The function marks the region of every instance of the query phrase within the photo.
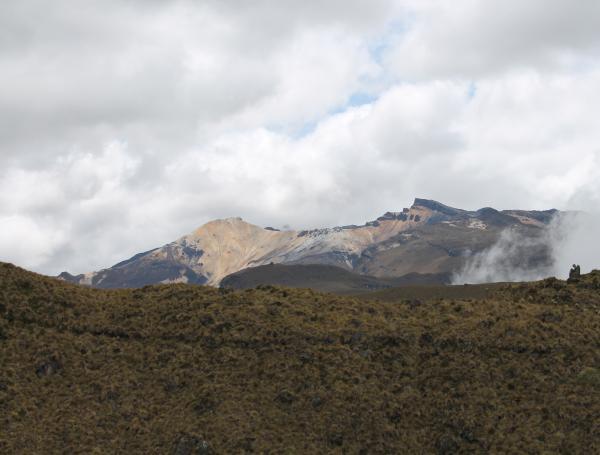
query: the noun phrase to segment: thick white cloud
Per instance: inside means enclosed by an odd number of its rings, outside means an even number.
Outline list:
[[[74,1],[60,0],[47,12],[41,2],[8,0],[0,7],[0,258],[47,273],[88,271],[109,265],[132,254],[168,242],[215,217],[239,216],[259,224],[301,228],[361,222],[410,204],[416,195],[467,208],[575,208],[593,210],[600,200],[600,131],[596,126],[600,101],[600,65],[596,64],[600,34],[593,25],[595,6],[590,2],[388,1],[274,2],[163,2],[92,2],[76,9]]]

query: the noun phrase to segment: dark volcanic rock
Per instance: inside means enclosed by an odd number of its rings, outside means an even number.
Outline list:
[[[465,214],[467,212],[464,210],[458,209],[451,207],[445,205],[436,201],[416,198],[412,206],[418,206],[430,209],[437,212],[452,216],[460,216]]]
[[[406,213],[400,212],[401,213],[395,212],[386,212],[385,214],[377,218],[377,221],[381,221],[398,220],[406,221],[408,217]]]
[[[477,218],[484,222],[498,226],[507,227],[516,223],[516,219],[508,215],[502,213],[494,209],[489,207],[485,207],[480,209],[476,211]]]

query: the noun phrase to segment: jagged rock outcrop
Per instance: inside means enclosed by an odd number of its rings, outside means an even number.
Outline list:
[[[210,221],[190,234],[164,246],[138,255],[104,270],[75,276],[64,272],[59,278],[72,282],[103,288],[137,287],[149,284],[181,282],[199,284],[218,285],[223,278],[246,268],[270,264],[320,264],[336,266],[356,273],[380,277],[400,277],[410,273],[429,274],[448,274],[460,269],[467,257],[492,245],[498,238],[501,231],[508,228],[518,229],[524,235],[537,236],[557,211],[530,211],[518,210],[498,211],[492,208],[470,211],[453,208],[435,201],[417,198],[411,207],[398,212],[387,212],[375,220],[360,226],[355,225],[300,231],[263,228],[246,222],[239,217]]]

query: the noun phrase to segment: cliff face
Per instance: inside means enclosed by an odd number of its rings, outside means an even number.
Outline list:
[[[350,226],[298,231],[281,231],[257,226],[236,218],[211,221],[190,234],[164,246],[135,256],[110,268],[77,276],[64,273],[59,276],[64,280],[103,288],[134,287],[157,283],[188,283],[218,285],[223,278],[246,268],[269,264],[321,264],[337,266],[358,273],[381,277],[396,277],[412,273],[451,273],[464,264],[465,258],[492,245],[504,228],[518,229],[526,235],[537,236],[556,211],[543,212],[514,210],[500,212],[491,208],[469,211],[453,208],[432,200],[416,199],[413,205],[398,212],[388,212],[377,219],[360,226]]]

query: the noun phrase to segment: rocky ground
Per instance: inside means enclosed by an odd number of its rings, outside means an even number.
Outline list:
[[[236,292],[180,284],[111,291],[84,288],[27,272],[7,264],[0,264],[0,453],[164,453],[189,454],[258,452],[263,453],[600,453],[600,272],[591,273],[572,285],[553,279],[534,283],[500,286],[479,299],[459,295],[401,298],[388,293],[389,300],[360,300],[306,290],[271,287]]]

